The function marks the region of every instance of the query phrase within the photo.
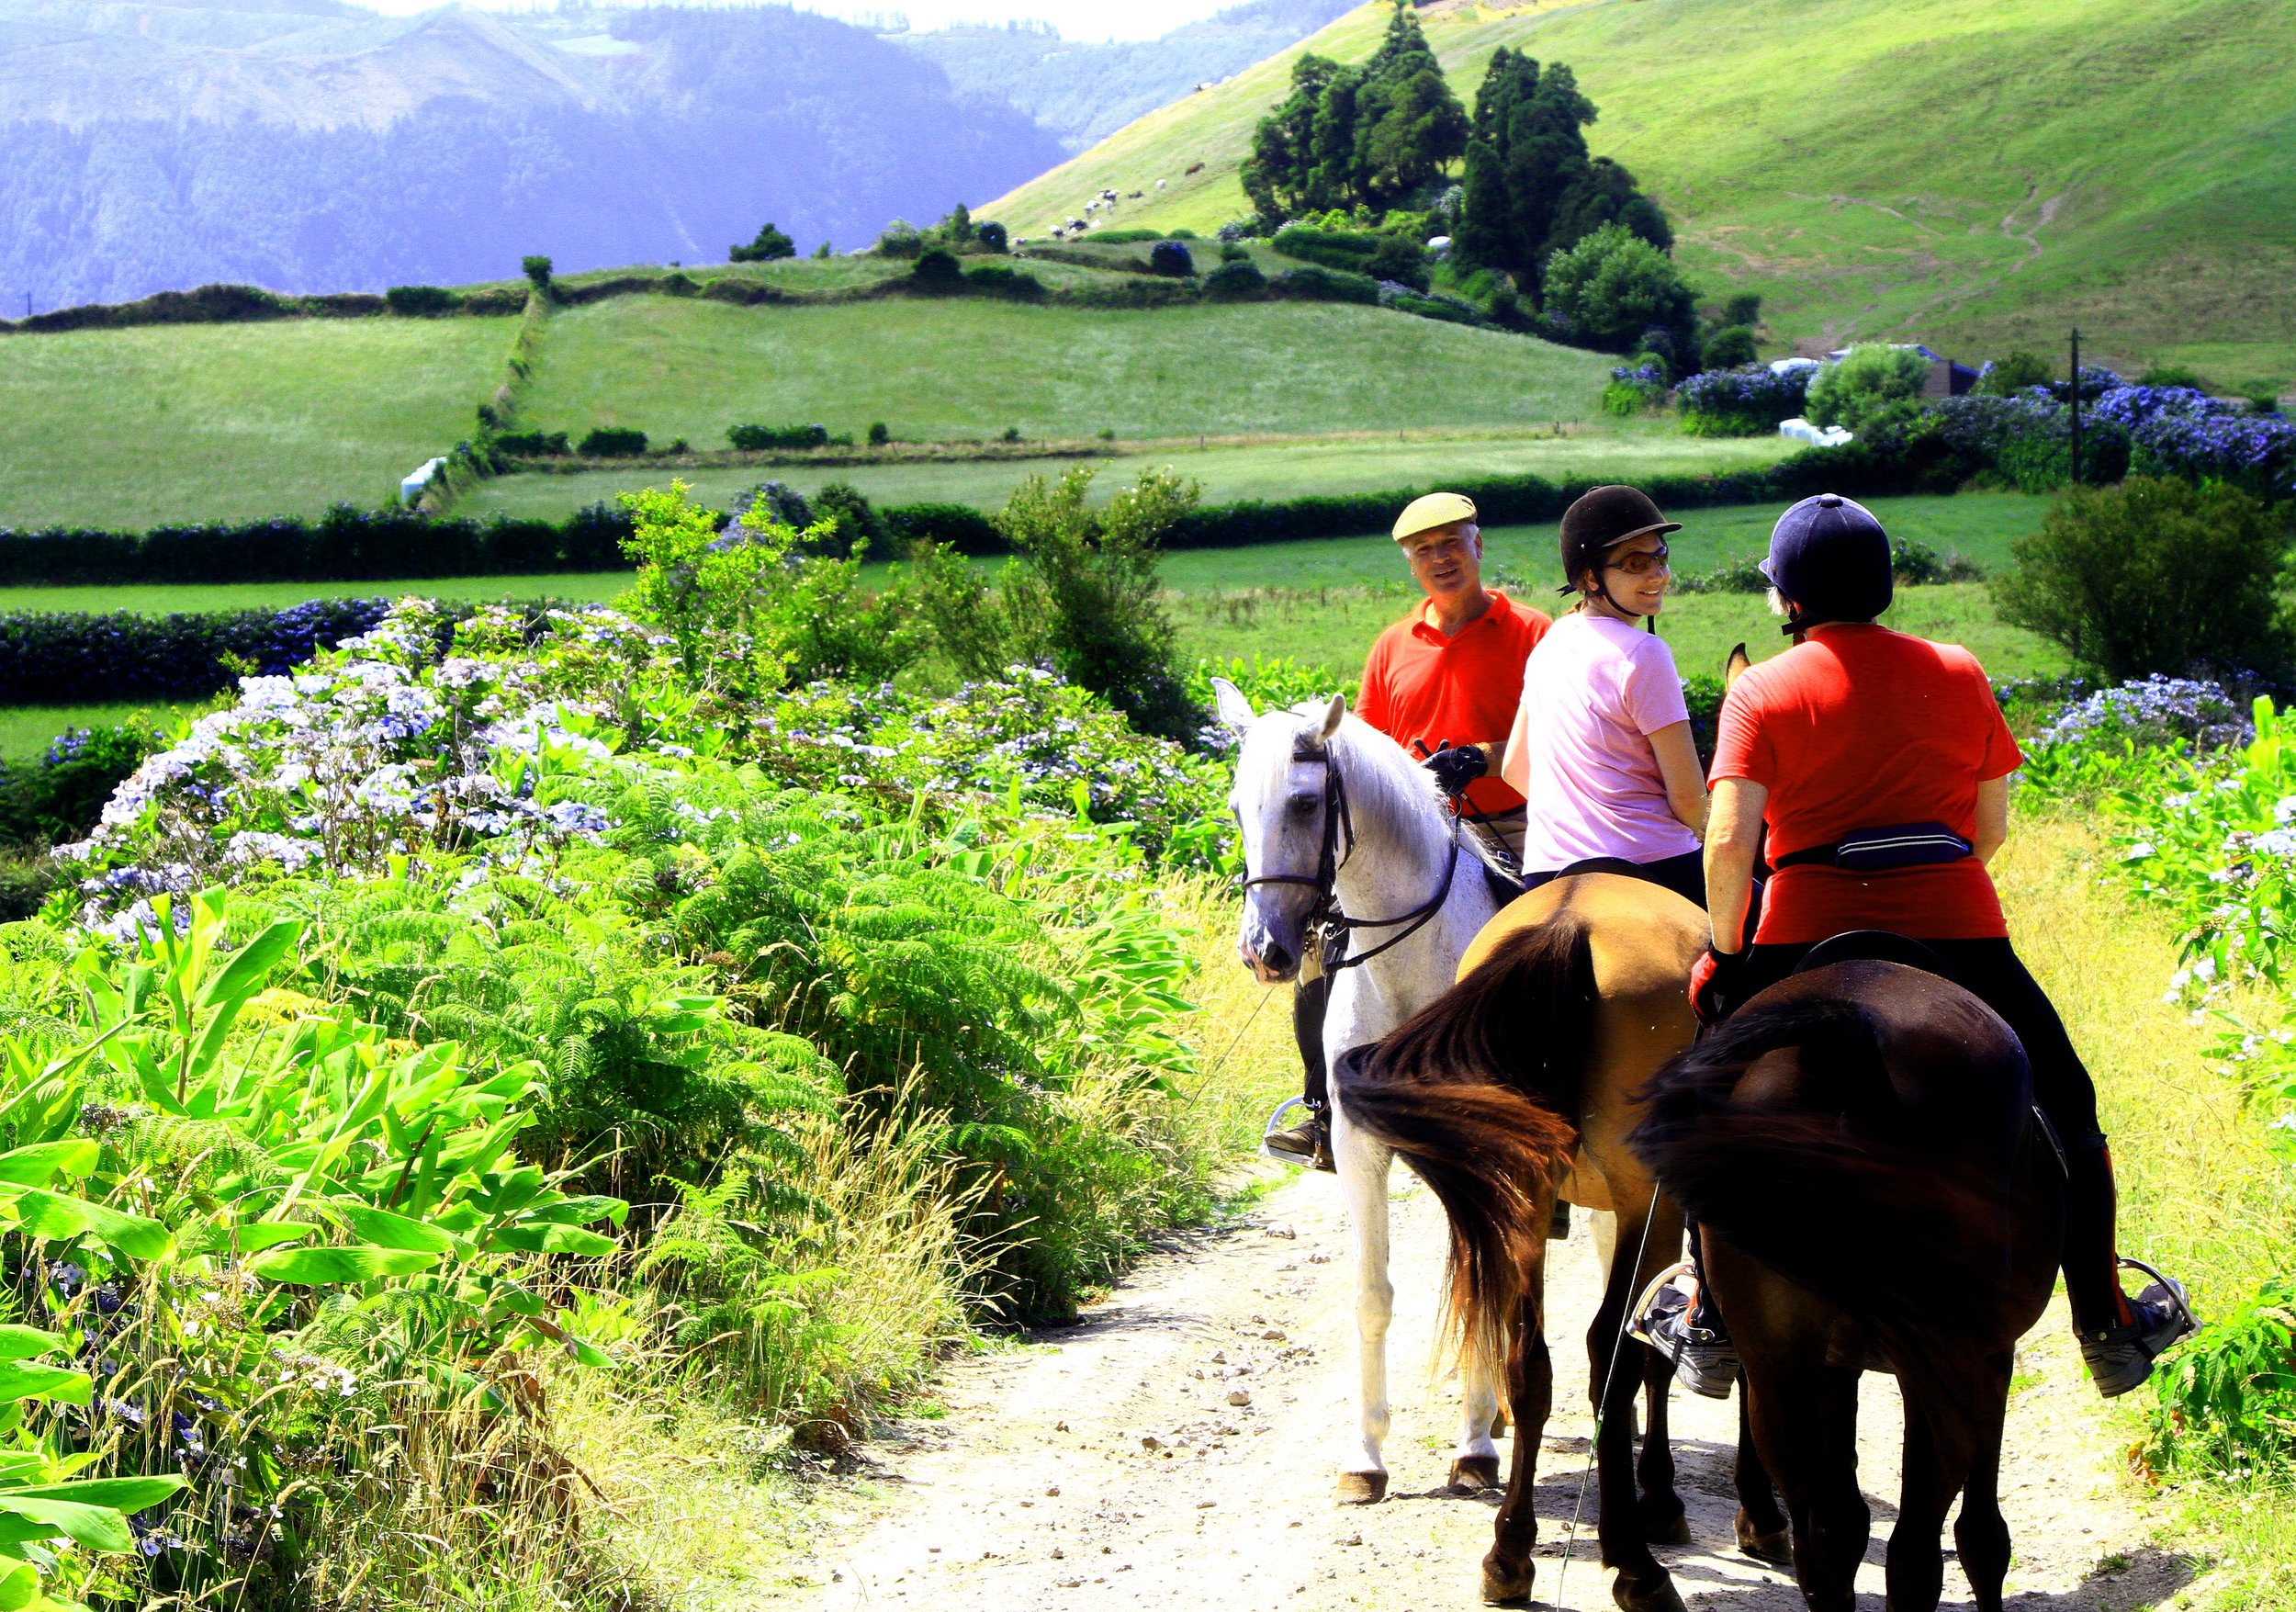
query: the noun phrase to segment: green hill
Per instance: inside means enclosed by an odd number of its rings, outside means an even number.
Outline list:
[[[2075,321],[2105,359],[2188,361],[2223,386],[2296,380],[2296,0],[1806,0],[1791,6],[1731,0],[1604,0],[1506,7],[1435,0],[1420,17],[1456,88],[1470,103],[1492,51],[1506,45],[1570,66],[1603,112],[1589,139],[1663,199],[1682,236],[1678,254],[1707,287],[1761,291],[1770,330],[1780,339],[1919,338],[1969,355],[2060,342]],[[976,210],[1038,235],[1104,187],[1146,195],[1118,208],[1117,223],[1207,231],[1250,211],[1235,177],[1257,120],[1280,96],[1300,50],[1361,61],[1377,42],[1386,6],[1373,3],[1248,72],[1140,119],[1071,162]]]

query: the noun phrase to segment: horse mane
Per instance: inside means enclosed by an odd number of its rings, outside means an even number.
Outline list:
[[[1292,753],[1294,760],[1311,760],[1325,754],[1344,767],[1350,806],[1359,825],[1375,819],[1400,827],[1415,824],[1447,838],[1451,832],[1448,805],[1434,777],[1399,744],[1349,710],[1330,739],[1318,746],[1305,729],[1295,734]],[[1511,877],[1477,833],[1461,832],[1458,842],[1486,867]],[[1309,699],[1287,709],[1289,715],[1320,725],[1326,704]]]

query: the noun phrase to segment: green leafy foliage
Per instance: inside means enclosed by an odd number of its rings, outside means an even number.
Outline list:
[[[1557,327],[1591,344],[1625,352],[1653,328],[1685,342],[1694,323],[1694,295],[1665,253],[1616,222],[1597,229],[1547,260],[1544,290],[1546,310],[1562,322]]]
[[[1930,369],[1930,361],[1914,348],[1865,343],[1852,347],[1843,358],[1820,369],[1811,380],[1808,392],[1808,419],[1820,426],[1840,425],[1853,432],[1862,430],[1886,407],[1918,399]]]
[[[795,257],[796,248],[793,239],[770,221],[763,224],[752,241],[745,245],[737,244],[729,249],[729,262],[769,262]]]
[[[2166,1365],[2158,1379],[2153,1419],[2152,1456],[2169,1470],[2200,1472],[2236,1480],[2267,1477],[2296,1461],[2296,1282],[2268,1284],[2230,1313],[2213,1321]]]
[[[2062,643],[2078,664],[2115,682],[2157,673],[2180,675],[2200,668],[2277,675],[2296,657],[2296,631],[2279,596],[2286,567],[2284,525],[2275,514],[2244,491],[2223,484],[2198,489],[2185,481],[2133,476],[2114,488],[2070,490],[2051,508],[2038,532],[2015,545],[2016,569],[1995,580],[1996,603],[2003,619]]]

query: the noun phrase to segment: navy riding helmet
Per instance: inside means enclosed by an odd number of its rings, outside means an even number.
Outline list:
[[[1852,500],[1829,493],[1804,499],[1789,508],[1777,521],[1761,572],[1794,605],[1794,613],[1783,630],[1791,633],[1828,622],[1871,620],[1889,606],[1894,593],[1890,545],[1883,525],[1869,511]]]

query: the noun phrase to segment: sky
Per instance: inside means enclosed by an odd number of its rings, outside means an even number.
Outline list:
[[[904,17],[911,28],[921,30],[964,23],[1038,20],[1052,22],[1065,38],[1080,40],[1151,39],[1184,24],[1212,15],[1237,0],[793,0],[801,8],[861,23],[879,23]],[[372,8],[393,15],[408,15],[434,8],[443,0],[360,0]],[[480,9],[518,10],[534,8],[534,0],[462,0]]]

